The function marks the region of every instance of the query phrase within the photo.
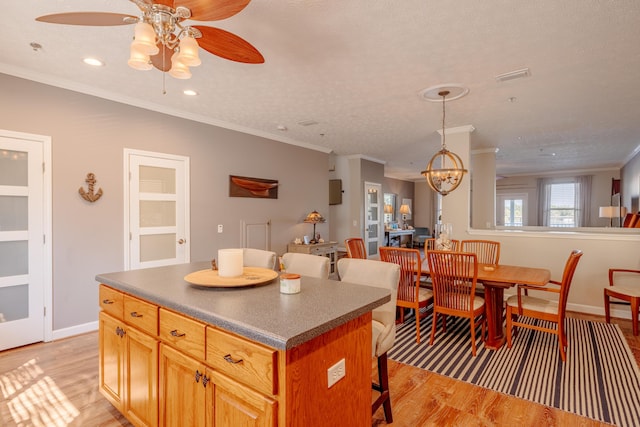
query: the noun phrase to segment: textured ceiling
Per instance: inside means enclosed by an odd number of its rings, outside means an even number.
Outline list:
[[[135,4],[125,0],[63,1],[14,0],[3,5],[5,20],[0,28],[0,72],[10,74],[286,142],[316,147],[342,155],[359,154],[385,161],[386,175],[406,179],[416,178],[440,144],[437,130],[441,128],[441,105],[420,98],[419,91],[438,84],[459,83],[471,90],[464,98],[447,103],[446,128],[473,124],[472,149],[498,147],[498,173],[502,175],[564,169],[620,168],[640,145],[640,2],[636,0],[454,0],[405,0],[397,2],[378,0],[253,0],[242,12],[225,20],[198,24],[225,29],[252,43],[265,57],[265,64],[235,63],[201,51],[202,65],[192,69],[193,78],[185,81],[163,76],[158,70],[140,72],[126,66],[133,26],[87,27],[48,24],[34,21],[41,14],[77,11],[102,11],[140,15]],[[498,83],[494,76],[528,66],[530,77]],[[80,60],[89,55],[105,60],[105,68],[89,68]],[[186,87],[198,91],[199,97],[186,97],[181,93]],[[29,43],[38,42],[44,47],[36,52]]]

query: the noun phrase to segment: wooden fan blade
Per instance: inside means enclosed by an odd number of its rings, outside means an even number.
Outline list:
[[[104,12],[69,12],[67,13],[60,13],[41,16],[35,19],[37,21],[58,24],[89,26],[107,26],[128,25],[137,22],[137,17],[132,15]]]
[[[229,60],[245,63],[264,63],[264,58],[256,48],[242,38],[224,30],[216,28],[203,26],[194,26],[202,32],[202,37],[197,39],[199,46],[205,50],[213,54]]]
[[[150,57],[152,63],[154,67],[164,72],[168,72],[171,68],[172,64],[171,63],[171,58],[174,52],[173,50],[163,45],[159,45],[160,50],[159,53],[155,55]]]
[[[157,1],[152,1],[149,3],[153,3],[167,6],[171,8],[175,9],[174,0],[155,0]]]
[[[175,0],[176,6],[182,6],[190,8],[192,17],[189,19],[203,21],[212,21],[226,19],[242,11],[248,4],[252,0]]]

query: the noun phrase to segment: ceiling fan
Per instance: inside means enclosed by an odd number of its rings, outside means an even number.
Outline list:
[[[131,0],[141,11],[143,16],[137,17],[132,15],[106,12],[72,12],[51,14],[38,17],[36,21],[59,24],[90,26],[110,26],[136,24],[134,40],[131,46],[131,56],[128,64],[136,69],[145,70],[154,67],[177,78],[188,78],[192,76],[187,67],[199,65],[198,47],[225,59],[243,63],[264,63],[264,57],[255,47],[240,37],[222,29],[206,26],[183,25],[185,20],[202,21],[214,21],[228,18],[242,11],[252,0]]]

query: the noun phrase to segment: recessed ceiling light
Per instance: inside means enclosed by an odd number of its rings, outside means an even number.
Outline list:
[[[31,42],[30,44],[31,48],[35,51],[38,51],[42,49],[42,45],[36,42]]]
[[[99,67],[100,66],[104,66],[104,62],[96,58],[88,57],[83,59],[83,62],[88,65]]]
[[[189,89],[183,91],[183,94],[189,96],[195,96],[199,94],[196,91]]]
[[[280,131],[286,131],[288,130],[286,126],[281,124],[277,126],[277,129]]]

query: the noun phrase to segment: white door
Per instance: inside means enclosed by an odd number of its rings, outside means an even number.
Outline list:
[[[0,351],[6,349],[51,339],[51,322],[46,313],[46,307],[50,306],[51,300],[50,233],[49,208],[50,173],[45,171],[45,157],[48,161],[50,138],[0,131]]]
[[[375,257],[379,256],[378,248],[383,245],[384,234],[383,230],[382,213],[383,197],[381,184],[365,182],[364,196],[365,200],[365,217],[364,222],[365,226],[364,235],[364,239],[368,257]]]
[[[125,189],[125,269],[135,269],[184,263],[190,261],[189,210],[189,161],[187,157],[131,150],[125,150],[125,171],[127,175]]]

